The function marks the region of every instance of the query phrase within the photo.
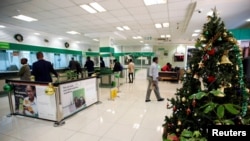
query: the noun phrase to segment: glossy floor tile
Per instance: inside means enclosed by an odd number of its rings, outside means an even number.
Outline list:
[[[166,99],[169,98],[173,97],[177,89],[182,85],[176,82],[160,81],[159,84],[161,96],[166,100],[158,102],[153,92],[151,95],[151,102],[145,102],[146,91],[148,83],[146,79],[146,69],[141,69],[136,74],[134,83],[126,83],[125,78],[120,81],[122,84],[119,88],[118,97],[114,100],[109,100],[110,88],[100,88],[100,93],[99,102],[66,119],[65,121],[65,125],[58,127],[53,127],[54,122],[20,116],[16,116],[6,117],[9,113],[9,103],[7,97],[0,97],[0,140],[3,141],[79,141],[162,141],[162,126],[165,116],[170,114],[171,110],[166,109],[167,102]]]

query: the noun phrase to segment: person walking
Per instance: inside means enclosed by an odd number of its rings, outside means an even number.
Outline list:
[[[150,97],[152,90],[154,90],[155,95],[158,101],[162,101],[165,99],[160,96],[160,95],[158,83],[158,57],[154,57],[153,60],[153,62],[149,68],[149,74],[148,74],[149,76],[148,81],[149,81],[146,95],[146,99],[145,102],[150,102],[150,100],[151,102]]]
[[[28,60],[27,58],[22,58],[20,62],[21,62],[22,66],[19,71],[18,74],[19,77],[20,75],[20,80],[30,81],[31,74],[29,65],[27,64]]]
[[[134,64],[131,58],[130,60],[129,58],[128,71],[129,83],[133,83],[134,75]]]
[[[91,77],[94,72],[94,62],[89,58],[91,57],[87,56],[87,59],[84,66],[86,69],[87,67],[88,77]]]
[[[36,56],[38,60],[39,61],[34,62],[32,66],[32,74],[35,78],[35,81],[46,82],[52,82],[51,72],[52,73],[57,77],[58,77],[58,74],[54,69],[51,63],[51,62],[44,60],[44,56],[42,52],[38,52],[37,51]]]

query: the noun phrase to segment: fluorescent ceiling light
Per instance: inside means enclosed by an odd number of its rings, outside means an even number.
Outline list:
[[[170,38],[172,36],[168,34],[167,33],[166,38]]]
[[[144,43],[144,41],[139,41],[142,43]]]
[[[79,6],[88,12],[91,13],[96,13],[98,12],[89,6],[85,4],[84,5],[81,5]]]
[[[162,38],[163,38],[167,37],[164,35],[159,36]]]
[[[140,36],[134,36],[131,38],[136,39],[142,39],[142,37]]]
[[[165,4],[167,0],[144,0],[145,5],[147,6],[159,4]]]
[[[192,36],[194,37],[200,35],[197,33],[193,33]]]
[[[95,41],[100,41],[97,39],[92,39]]]
[[[0,28],[5,28],[5,26],[1,25],[0,24]]]
[[[59,38],[57,39],[62,40],[64,38]]]
[[[123,31],[124,29],[120,27],[116,27],[118,30]]]
[[[193,32],[197,33],[200,33],[201,31],[202,30],[198,29]]]
[[[163,23],[163,27],[169,27],[169,23]]]
[[[73,31],[69,31],[66,33],[70,34],[74,34],[73,35],[77,34],[81,34],[79,32]]]
[[[131,29],[127,26],[123,26],[123,27],[125,30],[129,30]]]
[[[245,21],[250,22],[250,18]]]
[[[40,35],[40,33],[33,33],[36,35]]]
[[[17,16],[13,16],[13,18],[25,21],[29,22],[38,21],[38,20],[31,17],[30,17],[23,15],[19,15]]]
[[[106,11],[102,6],[95,2],[89,4],[99,12],[105,12]]]
[[[162,28],[162,25],[158,23],[159,24],[155,24],[155,27],[158,28]]]

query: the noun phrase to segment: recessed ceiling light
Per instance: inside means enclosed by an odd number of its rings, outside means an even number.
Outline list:
[[[74,42],[77,43],[77,44],[81,42],[79,41]]]
[[[33,33],[36,35],[40,35],[40,33]]]
[[[162,38],[163,38],[167,37],[164,35],[159,36]]]
[[[29,22],[38,21],[38,20],[31,17],[30,17],[23,15],[19,15],[17,16],[13,16],[13,18],[25,21]]]
[[[163,27],[169,27],[169,23],[163,23]]]
[[[94,14],[92,13],[96,13],[98,12],[89,6],[85,4],[84,5],[80,5],[81,9],[82,8],[88,12]]]
[[[65,33],[76,35],[74,34],[81,34],[79,32],[73,31],[69,31]]]
[[[199,29],[193,31],[196,33],[200,33],[202,31]]]
[[[158,23],[159,24],[155,24],[155,27],[158,28],[162,28],[162,25]]]
[[[120,27],[116,27],[118,30],[123,31],[124,31],[124,29]]]
[[[102,6],[95,2],[89,4],[99,12],[105,12],[106,11]]]
[[[0,28],[5,28],[5,26],[1,25],[0,24]]]
[[[250,18],[245,21],[250,22]]]
[[[123,27],[125,30],[129,30],[131,29],[127,26],[123,26]]]
[[[192,36],[194,37],[200,35],[197,33],[193,33]]]
[[[100,41],[97,39],[92,39],[95,41]]]
[[[144,43],[144,41],[139,41],[142,43]]]
[[[166,38],[170,38],[172,36],[168,34],[167,33]]]
[[[62,40],[64,38],[59,38],[57,39]]]
[[[144,0],[145,5],[147,6],[159,4],[165,4],[167,0]]]

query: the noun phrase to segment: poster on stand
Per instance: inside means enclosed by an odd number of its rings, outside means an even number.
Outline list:
[[[61,97],[63,112],[63,116],[64,118],[78,111],[87,107],[96,102],[97,102],[97,93],[96,82],[96,78],[89,78],[91,79],[87,79],[73,82],[62,84],[59,86]]]
[[[55,95],[47,95],[46,96],[45,91],[48,86],[46,85],[26,84],[13,83],[14,89],[15,109],[15,113],[18,114],[26,116],[35,117],[50,120],[56,120],[56,104]]]

